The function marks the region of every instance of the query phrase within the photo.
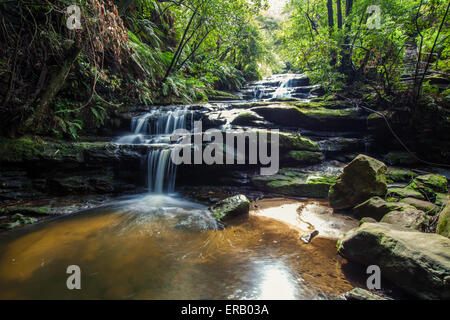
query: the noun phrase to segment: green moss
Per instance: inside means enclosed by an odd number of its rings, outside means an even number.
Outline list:
[[[209,100],[240,100],[242,99],[238,96],[234,94],[227,92],[216,90],[210,90],[207,92],[207,96]]]
[[[261,176],[252,178],[253,184],[260,189],[278,194],[307,197],[320,198],[326,198],[331,185],[335,182],[336,178],[335,176],[329,176],[317,174],[309,174],[303,173],[297,169],[293,168],[285,168],[280,170],[279,175],[269,176]]]
[[[64,161],[69,160],[78,162],[82,162],[86,153],[93,153],[100,150],[104,151],[109,149],[110,143],[104,142],[78,142],[52,141],[44,141],[40,139],[35,140],[26,136],[18,139],[14,139],[0,138],[0,162],[9,162],[13,163],[20,162],[30,162],[42,160],[47,160]],[[110,152],[113,153],[112,149]]]
[[[397,169],[389,169],[387,173],[387,181],[388,183],[401,182],[407,182],[407,183],[411,182],[414,178],[418,176],[415,172],[409,170]]]
[[[262,132],[267,134],[267,141],[270,142],[272,141],[272,135],[278,135],[280,149],[291,150],[317,151],[321,151],[320,150],[319,144],[307,138],[303,137],[297,133],[277,133],[266,131],[257,130],[259,140],[262,139],[261,136]]]
[[[293,150],[288,153],[288,158],[289,158],[299,163],[304,164],[313,164],[320,163],[324,160],[324,156],[321,152],[301,151]]]
[[[385,160],[388,164],[393,165],[405,166],[409,166],[414,164],[418,161],[409,154],[410,153],[404,152],[390,152],[385,156]]]
[[[387,192],[387,198],[395,198],[396,200],[410,197],[422,200],[426,200],[424,195],[412,189],[406,188],[389,188]]]
[[[419,192],[424,195],[425,195],[428,200],[435,202],[437,197],[437,193],[443,193],[447,192],[447,181],[446,177],[438,175],[430,174],[418,176],[405,188]]]
[[[436,232],[441,235],[450,238],[450,204],[447,204],[443,211],[440,213],[437,227]]]

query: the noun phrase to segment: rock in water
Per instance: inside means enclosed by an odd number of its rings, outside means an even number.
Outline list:
[[[213,214],[217,219],[222,220],[229,217],[249,213],[250,205],[250,200],[244,195],[235,195],[237,196],[230,197],[220,201],[213,205],[210,209]]]
[[[307,244],[309,244],[315,236],[316,237],[319,233],[319,231],[317,230],[315,230],[311,232],[302,236],[301,239],[301,240]]]
[[[335,209],[344,209],[353,207],[359,204],[373,196],[384,196],[387,190],[386,178],[385,175],[387,168],[385,164],[380,161],[364,155],[359,155],[345,167],[343,172],[339,177],[335,184],[330,188],[329,197],[330,205]]]
[[[367,290],[360,288],[356,287],[349,291],[344,294],[344,298],[347,300],[389,300],[385,298],[377,295]]]
[[[436,234],[423,233],[385,223],[364,223],[358,228],[347,234],[342,240],[338,241],[338,250],[341,255],[350,260],[358,262],[364,265],[378,265],[381,270],[381,276],[389,280],[406,291],[422,299],[450,299],[450,239]]]
[[[447,202],[447,204],[443,211],[440,213],[437,228],[437,233],[448,238],[450,238],[450,202]]]

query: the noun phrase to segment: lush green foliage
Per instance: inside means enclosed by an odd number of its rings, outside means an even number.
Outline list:
[[[306,70],[315,81],[320,83],[329,90],[342,89],[346,84],[358,81],[370,84],[384,99],[409,84],[421,87],[421,73],[426,69],[448,74],[450,57],[448,52],[450,37],[447,1],[431,0],[380,0],[376,1],[364,0],[347,1],[341,0],[326,1],[322,0],[292,0],[289,5],[290,16],[284,24],[279,36],[283,46],[283,57],[294,70]],[[380,7],[379,26],[374,28],[377,14],[369,8],[374,5]],[[330,27],[327,3],[331,3],[334,24]],[[401,81],[401,76],[407,74],[415,79],[411,82]],[[417,64],[416,45],[420,49],[419,64]],[[341,4],[341,15],[337,9],[337,3]],[[340,27],[338,20],[339,15],[343,21]]]
[[[215,90],[237,90],[247,81],[261,79],[263,69],[273,61],[268,41],[260,30],[259,13],[267,6],[264,0],[234,0],[230,1],[200,0],[163,1],[151,0],[119,0],[115,1],[81,0],[76,1],[58,0],[30,2],[26,0],[16,0],[0,4],[2,10],[0,35],[6,46],[0,48],[1,103],[2,109],[2,134],[14,135],[28,131],[36,133],[76,138],[82,130],[92,130],[105,124],[111,114],[139,104],[182,102],[206,100],[208,92]],[[67,17],[66,8],[75,3],[81,8],[81,29],[69,30],[66,26]]]

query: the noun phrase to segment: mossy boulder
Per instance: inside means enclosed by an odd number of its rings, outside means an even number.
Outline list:
[[[329,106],[330,102],[311,103],[301,104],[283,102],[266,106],[256,107],[250,110],[265,118],[265,120],[281,126],[306,128],[307,129],[324,131],[347,130],[350,128],[355,131],[364,130],[366,126],[364,118],[360,112],[354,108],[348,108],[345,102],[333,102],[333,104],[340,104],[345,108],[340,108],[337,106]]]
[[[232,125],[243,126],[260,126],[264,125],[264,119],[256,114],[251,112],[248,112],[240,114],[231,122]]]
[[[353,213],[356,217],[361,218],[366,217],[370,217],[378,221],[384,217],[387,214],[392,211],[402,211],[408,209],[415,209],[414,207],[409,205],[405,203],[393,202],[388,202],[381,198],[377,196],[378,197],[373,197],[360,204],[353,208]]]
[[[441,213],[440,213],[436,232],[440,235],[445,237],[450,238],[450,202],[447,203],[447,204]]]
[[[297,150],[291,150],[287,155],[286,160],[293,163],[301,165],[309,165],[322,163],[324,159],[324,155],[320,152],[316,152]]]
[[[437,193],[447,193],[447,180],[445,176],[438,175],[432,174],[428,174],[426,175],[422,175],[415,178],[407,188],[421,193],[429,200],[434,202],[436,201]]]
[[[298,133],[275,132],[264,130],[255,130],[256,134],[257,134],[259,143],[267,143],[269,146],[272,142],[272,140],[278,138],[279,145],[279,149],[282,151],[298,150],[307,151],[320,152],[320,148],[318,143],[304,137]],[[247,132],[243,132],[242,134],[247,134]]]
[[[336,177],[331,175],[325,175],[317,173],[306,173],[294,168],[286,168],[280,170],[279,174],[271,176],[257,176],[252,178],[252,184],[260,190],[277,194],[301,197],[326,198],[330,188],[336,180]]]
[[[436,198],[435,203],[437,206],[442,207],[446,205],[449,199],[449,194],[447,193],[436,193]]]
[[[405,209],[396,211],[392,211],[387,214],[382,218],[380,222],[388,223],[400,226],[401,227],[412,229],[420,231],[424,231],[424,230],[427,225],[429,221],[428,217],[426,215],[423,211],[412,208]]]
[[[391,152],[386,155],[384,160],[390,165],[395,166],[408,166],[413,165],[417,163],[417,159],[413,157],[409,153],[405,152]]]
[[[345,167],[342,174],[338,178],[336,182],[331,188],[329,192],[329,201],[331,206],[335,209],[344,209],[353,207],[365,201],[373,196],[384,196],[387,189],[386,178],[385,174],[387,168],[385,164],[375,159],[365,155],[359,155]]]
[[[10,139],[4,138],[0,139],[0,162],[15,163],[43,161],[62,162],[68,162],[81,163],[85,161],[86,157],[97,157],[113,159],[117,157],[116,152],[117,148],[114,144],[107,142],[73,142],[51,141],[47,141],[37,138],[22,137],[18,139]]]
[[[250,207],[250,200],[244,195],[237,195],[222,200],[213,205],[210,210],[216,219],[222,220],[238,215],[245,214],[249,213]]]
[[[348,233],[338,241],[338,248],[339,254],[352,261],[367,265],[378,265],[382,272],[382,276],[414,296],[421,299],[450,299],[450,239],[437,234],[423,233],[385,223],[364,223],[358,228]]]
[[[414,178],[418,176],[419,175],[410,170],[401,169],[389,168],[388,167],[387,175],[386,175],[388,184],[389,183],[395,183],[393,182],[400,183],[410,183]]]
[[[398,200],[400,199],[407,198],[414,198],[422,200],[425,200],[425,196],[423,195],[419,192],[412,189],[404,188],[389,188],[387,192],[387,197],[390,198]]]
[[[415,208],[424,212],[428,215],[435,215],[440,212],[440,207],[430,202],[413,198],[406,198],[401,200],[401,202],[409,205],[415,207]]]

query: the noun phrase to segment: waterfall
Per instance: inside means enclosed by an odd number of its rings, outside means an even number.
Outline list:
[[[291,76],[286,76],[281,82],[279,86],[273,94],[272,98],[291,98],[292,89],[290,83],[291,85],[291,80],[296,76],[294,75],[289,75]]]
[[[194,114],[188,107],[180,107],[171,109],[165,108],[155,109],[149,112],[131,119],[131,130],[132,134],[120,137],[116,143],[133,144],[142,144],[153,145],[156,147],[148,152],[146,162],[146,170],[147,172],[146,183],[148,191],[156,193],[173,192],[175,188],[176,174],[176,166],[172,163],[171,156],[172,149],[170,137],[176,129],[186,129],[189,116],[191,129],[193,128]]]
[[[171,159],[171,155],[172,149],[167,149],[157,150],[159,149],[150,151],[147,157],[147,187],[150,192],[161,193],[165,191],[169,192],[169,193],[174,191],[176,175],[176,166],[172,163]]]

